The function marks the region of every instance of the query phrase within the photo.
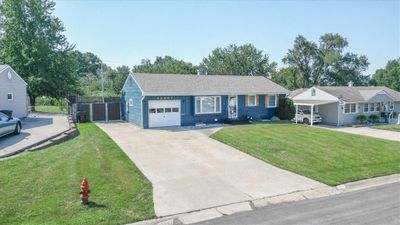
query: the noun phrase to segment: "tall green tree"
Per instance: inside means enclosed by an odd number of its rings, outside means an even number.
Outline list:
[[[74,91],[77,85],[76,77],[74,77],[75,63],[67,55],[74,47],[68,43],[63,33],[65,29],[61,21],[52,14],[54,10],[55,4],[52,0],[4,0],[0,10],[0,62],[11,65],[28,84],[28,92],[31,104],[34,110],[36,96],[46,95],[57,98],[66,96],[69,92]]]
[[[299,74],[297,70],[296,72],[296,69],[288,67],[284,67],[286,68],[282,68],[277,72],[272,74],[271,79],[275,82],[281,85],[290,90],[294,90],[300,87],[299,83],[301,83],[301,79],[299,82]]]
[[[178,60],[170,56],[160,57],[160,56],[155,59],[154,63],[153,63],[148,59],[143,59],[140,65],[135,65],[133,69],[133,72],[140,73],[154,73],[177,74],[196,74],[198,68],[190,63],[189,63],[182,60]]]
[[[319,54],[317,45],[310,41],[306,40],[306,38],[300,35],[295,40],[293,48],[289,50],[285,57],[281,60],[286,64],[294,71],[298,71],[300,77],[300,81],[299,83],[300,87],[307,87],[311,86],[315,84],[317,80],[319,80],[316,69],[315,69],[318,63],[319,58]]]
[[[294,83],[289,86],[298,86],[302,88],[306,88],[315,85],[347,85],[348,81],[353,81],[355,85],[368,85],[369,77],[363,74],[368,67],[369,63],[367,57],[363,55],[359,56],[353,53],[346,52],[345,54],[344,49],[349,45],[346,39],[338,34],[333,34],[329,33],[321,36],[319,41],[319,45],[307,40],[302,36],[298,36],[295,40],[294,46],[289,51],[282,61],[291,69],[299,74],[297,84]],[[289,82],[296,82],[290,76],[284,81]],[[281,81],[285,77],[280,77]]]
[[[400,91],[400,58],[388,61],[385,67],[386,68],[376,70],[372,77],[371,84],[376,85],[382,86],[386,86],[395,90]]]
[[[250,44],[246,44],[239,46],[235,45],[231,45],[227,47],[223,48],[218,48],[214,49],[208,57],[204,58],[200,66],[201,70],[205,70],[208,74],[227,75],[259,75],[268,77],[276,71],[277,64],[274,62],[270,62],[268,56],[264,54],[262,50],[258,50],[257,48]]]

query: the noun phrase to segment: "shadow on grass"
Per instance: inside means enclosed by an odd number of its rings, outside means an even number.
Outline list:
[[[83,206],[90,208],[105,208],[108,206],[101,204],[97,204],[96,202],[90,201],[86,204],[83,204]]]

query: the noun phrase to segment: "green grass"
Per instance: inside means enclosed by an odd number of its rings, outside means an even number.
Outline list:
[[[74,224],[124,224],[156,217],[153,208],[152,189],[151,184],[112,140],[94,124],[78,124],[80,135],[74,139],[48,148],[40,151],[28,153],[12,158],[0,161],[0,224],[55,224],[59,225]],[[89,201],[96,203],[89,206],[81,205],[79,197],[80,184],[83,177],[87,177],[91,192]]]
[[[65,109],[61,110],[60,107],[56,106],[47,106],[41,105],[43,106],[35,106],[35,110],[38,112],[45,112],[52,113],[63,114],[67,114],[67,109]]]
[[[390,125],[387,125],[373,126],[371,128],[384,130],[393,131],[400,132],[400,125],[394,124]]]
[[[385,140],[327,130],[320,128],[314,128],[302,125],[282,124],[262,124],[257,125],[253,125],[226,127],[212,135],[213,138],[227,144],[264,161],[279,167],[296,173],[319,181],[329,185],[335,185],[347,182],[378,176],[387,175],[400,172],[400,146],[399,142]]]

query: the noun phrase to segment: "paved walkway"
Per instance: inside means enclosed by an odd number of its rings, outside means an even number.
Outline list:
[[[153,196],[156,216],[165,216],[246,201],[308,189],[325,187],[325,185],[310,179],[273,166],[261,161],[231,147],[209,138],[205,130],[188,130],[184,128],[164,129],[141,129],[129,123],[117,122],[119,123],[98,123],[97,125],[109,135],[122,149],[152,183],[153,187]]]
[[[19,152],[27,148],[28,147],[61,133],[69,129],[69,126],[67,116],[63,115],[57,115],[37,113],[35,114],[31,114],[26,118],[22,120],[22,132],[18,135],[10,135],[0,138],[0,158]]]
[[[367,127],[356,127],[358,128],[352,127],[339,127],[323,125],[319,125],[315,127],[318,127],[333,130],[348,133],[362,135],[378,138],[390,140],[395,141],[399,141],[400,143],[400,132],[391,131],[376,129],[371,128]]]

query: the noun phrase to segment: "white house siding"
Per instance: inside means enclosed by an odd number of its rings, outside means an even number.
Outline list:
[[[28,112],[27,107],[27,87],[25,82],[16,74],[9,67],[0,72],[0,110],[13,110],[13,116],[19,118],[26,117]],[[8,93],[13,93],[13,100],[9,101],[7,98]],[[8,73],[10,72],[12,76],[11,79],[8,79]]]
[[[338,106],[338,102],[334,103],[333,103],[321,105],[318,106],[318,114],[320,114],[323,120],[323,123],[326,124],[333,125],[337,125],[337,121],[338,115],[337,110]]]

